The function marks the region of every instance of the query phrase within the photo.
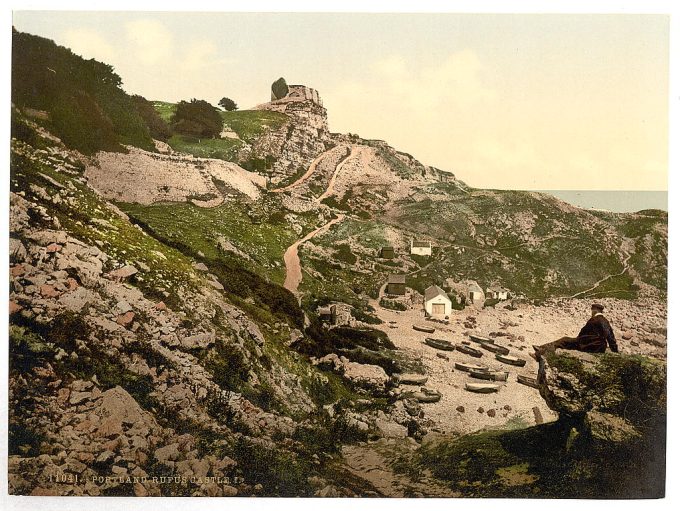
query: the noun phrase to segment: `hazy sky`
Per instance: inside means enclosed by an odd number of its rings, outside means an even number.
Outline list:
[[[52,39],[77,53],[112,64],[123,79],[125,90],[153,99],[173,101],[196,97],[214,102],[228,95],[243,109],[269,100],[270,83],[281,75],[290,83],[302,83],[318,89],[327,108],[331,131],[356,133],[367,138],[381,138],[425,163],[451,171],[472,186],[513,189],[667,190],[668,90],[668,16],[657,15],[290,14],[14,12],[15,28]]]

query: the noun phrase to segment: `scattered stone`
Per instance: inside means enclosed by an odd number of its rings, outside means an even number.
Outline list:
[[[26,270],[24,265],[22,264],[16,264],[18,265],[11,266],[10,269],[10,274],[12,277],[16,277],[20,276],[24,274]]]
[[[127,326],[131,324],[135,317],[135,313],[131,311],[130,311],[123,314],[119,315],[116,320],[116,321],[119,325],[127,327]]]
[[[490,409],[486,412],[488,416],[492,418],[496,416],[496,411],[494,409]]]
[[[60,296],[61,294],[60,292],[56,290],[54,286],[48,284],[44,284],[40,286],[40,294],[45,298],[56,298]]]
[[[459,405],[456,409],[457,411],[461,413],[465,413],[465,407],[461,405]]]
[[[131,265],[125,265],[125,266],[110,272],[107,275],[107,277],[113,280],[118,281],[122,281],[138,273],[138,269]]]
[[[480,406],[477,410],[480,414],[484,413],[484,411],[485,411],[483,407]]]
[[[15,302],[10,300],[9,303],[9,314],[11,315],[21,311],[23,308],[22,306]]]
[[[50,243],[46,248],[46,252],[49,253],[54,253],[59,252],[62,250],[62,246],[60,244],[54,243]]]
[[[224,288],[222,284],[215,280],[209,280],[208,283],[210,285],[214,288],[218,290],[224,290]]]
[[[78,405],[83,403],[91,398],[91,392],[73,392],[70,394],[69,403],[72,405]]]

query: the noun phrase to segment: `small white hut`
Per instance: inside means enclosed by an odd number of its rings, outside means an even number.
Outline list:
[[[484,291],[479,284],[475,281],[467,281],[468,290],[467,293],[467,301],[473,305],[480,305],[484,303],[485,299]]]
[[[432,245],[430,241],[425,241],[411,240],[410,254],[415,255],[428,256],[432,256]]]
[[[452,306],[452,302],[444,291],[438,286],[434,285],[426,288],[424,295],[424,307],[428,316],[447,316],[451,314]]]
[[[499,286],[493,286],[487,288],[486,293],[487,298],[499,300],[507,300],[509,296],[508,290]]]

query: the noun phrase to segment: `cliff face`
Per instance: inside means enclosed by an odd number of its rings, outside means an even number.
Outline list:
[[[268,131],[253,144],[251,155],[270,155],[277,159],[269,173],[273,184],[284,183],[295,176],[303,173],[317,156],[332,145],[328,128],[327,113],[321,102],[317,91],[302,86],[291,86],[291,90],[286,97],[258,106],[258,109],[280,112],[289,116],[292,120],[281,128]]]

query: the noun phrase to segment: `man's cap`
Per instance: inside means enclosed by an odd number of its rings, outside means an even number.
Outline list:
[[[601,304],[597,303],[593,303],[591,307],[593,309],[599,310],[600,312],[604,311],[604,306]]]

